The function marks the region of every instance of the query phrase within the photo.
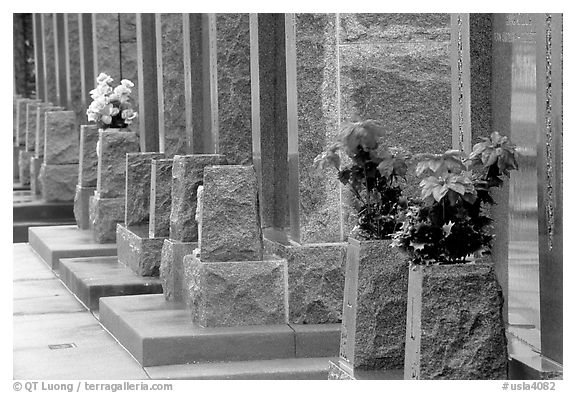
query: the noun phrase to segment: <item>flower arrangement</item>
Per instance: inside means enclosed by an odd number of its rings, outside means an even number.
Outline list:
[[[90,92],[92,101],[86,113],[89,121],[94,122],[102,129],[111,128],[124,128],[131,124],[133,119],[137,117],[137,113],[132,108],[130,100],[131,89],[135,85],[130,81],[125,79],[120,82],[122,83],[114,88],[109,84],[114,81],[110,76],[104,73],[100,73],[97,79],[97,87]]]
[[[350,235],[366,240],[379,239],[388,239],[402,224],[403,212],[407,205],[407,200],[401,196],[401,188],[398,180],[406,175],[407,167],[404,157],[400,157],[387,147],[378,143],[378,138],[384,136],[385,129],[379,121],[371,120],[346,123],[336,141],[314,159],[314,166],[324,169],[332,166],[338,171],[338,178],[341,183],[348,186],[355,197],[358,222]],[[347,165],[341,166],[340,150],[344,152],[349,159]]]
[[[464,157],[460,151],[454,150],[421,161],[416,168],[416,175],[426,177],[420,182],[422,202],[409,207],[403,227],[393,235],[393,246],[401,248],[410,254],[415,264],[445,264],[462,263],[472,256],[479,257],[490,253],[490,246],[493,236],[490,231],[492,220],[485,213],[486,208],[494,202],[489,189],[503,185],[503,175],[509,176],[509,170],[518,169],[516,147],[505,137],[494,131],[490,138],[482,138],[483,142],[476,144],[468,157]]]

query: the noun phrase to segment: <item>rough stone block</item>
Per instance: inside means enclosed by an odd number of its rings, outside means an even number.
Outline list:
[[[287,293],[286,289],[287,269],[285,260],[226,262],[213,263],[200,261],[195,255],[189,255],[184,258],[185,277],[193,321],[203,327],[237,326],[275,324],[282,324],[287,323]]]
[[[258,186],[253,166],[225,165],[207,167],[204,171],[204,182],[203,203],[201,220],[202,224],[201,254],[203,262],[247,261],[262,260],[263,254],[263,244],[258,201]]]
[[[18,159],[19,175],[19,180],[22,185],[29,185],[31,180],[30,177],[31,176],[30,169],[30,160],[33,155],[33,152],[29,152],[24,150],[20,150]]]
[[[341,322],[345,275],[346,255],[346,243],[333,243],[300,245],[296,244],[285,245],[265,239],[264,242],[267,253],[272,253],[287,260],[288,272],[289,307],[289,319],[291,323],[316,324]]]
[[[172,196],[172,175],[173,159],[163,159],[155,160],[153,159],[151,163],[150,204],[149,237],[168,237],[170,232],[170,217]]]
[[[27,114],[26,111],[28,103],[33,102],[38,102],[38,100],[34,100],[29,98],[21,98],[17,100],[17,111],[16,118],[17,116],[15,139],[15,145],[18,146],[18,145],[25,146]]]
[[[77,164],[79,161],[79,133],[76,127],[76,117],[74,111],[50,111],[45,113],[44,158],[45,163],[52,165],[61,164]]]
[[[70,202],[74,200],[75,192],[75,187],[77,183],[78,169],[78,164],[54,165],[43,163],[41,166],[39,178],[41,185],[42,198],[48,202],[58,201],[65,202]]]
[[[143,223],[148,223],[150,211],[150,202],[151,160],[164,158],[164,153],[158,153],[148,152],[146,153],[127,153],[125,162],[126,168],[126,201],[125,218],[124,222],[126,226],[137,225]]]
[[[36,118],[35,155],[37,157],[44,157],[45,128],[46,120],[45,116],[46,112],[57,111],[61,111],[65,109],[63,107],[55,106],[51,106],[53,105],[48,103],[44,106],[39,106],[36,112],[37,118]]]
[[[80,132],[79,163],[79,185],[86,187],[95,187],[97,183],[97,170],[98,166],[97,145],[99,137],[99,130],[97,125],[80,125]]]
[[[116,231],[116,240],[118,252],[118,261],[128,267],[139,276],[159,276],[162,246],[165,238],[148,238],[148,229],[147,225],[143,225],[128,227],[118,223]]]
[[[348,364],[351,370],[402,369],[404,362],[404,355],[406,324],[406,311],[408,284],[408,258],[396,249],[391,248],[389,240],[361,241],[350,238],[347,253],[346,277],[344,295],[344,304],[340,351],[340,359]]]
[[[185,295],[186,291],[184,277],[183,259],[186,255],[190,255],[198,245],[194,242],[182,242],[170,239],[165,239],[162,247],[160,271],[160,277],[162,284],[164,296],[169,301],[184,301],[188,298]]]
[[[30,187],[33,195],[41,195],[41,185],[39,179],[40,171],[42,163],[42,159],[37,157],[30,157]]]
[[[74,216],[77,224],[80,229],[89,229],[90,227],[89,205],[90,201],[90,197],[94,195],[95,187],[84,187],[78,184],[76,186],[76,191],[74,199]]]
[[[174,156],[172,175],[172,195],[170,219],[170,238],[184,242],[193,242],[198,240],[197,231],[197,224],[195,220],[196,204],[196,193],[198,186],[202,184],[204,168],[208,166],[226,164],[226,158],[222,155],[207,154],[205,155],[178,155]]]
[[[125,195],[126,167],[126,153],[139,152],[139,139],[137,134],[126,129],[108,129],[99,131],[99,156],[97,174],[97,189],[101,198],[111,198],[122,197]]]
[[[507,345],[502,313],[503,299],[501,289],[497,281],[492,264],[484,263],[471,264],[417,266],[410,269],[410,281],[408,297],[408,323],[406,337],[406,361],[404,372],[404,379],[437,379],[466,380],[507,379]]]
[[[26,116],[25,139],[25,151],[34,151],[36,146],[35,141],[37,125],[36,123],[37,119],[37,111],[40,106],[47,105],[41,102],[34,102],[32,101],[27,103],[26,108]]]
[[[99,243],[112,243],[116,241],[116,225],[122,222],[124,218],[125,201],[123,197],[113,198],[103,198],[96,192],[94,196],[90,198],[90,219],[95,241]]]

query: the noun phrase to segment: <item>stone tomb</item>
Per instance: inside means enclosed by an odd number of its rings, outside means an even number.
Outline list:
[[[96,189],[97,181],[98,158],[96,149],[99,136],[99,128],[95,125],[82,125],[80,128],[80,143],[78,181],[74,201],[74,214],[77,225],[81,229],[90,229],[89,210],[89,201],[91,196],[93,196]]]
[[[195,219],[197,204],[197,189],[203,181],[204,168],[208,166],[226,164],[226,158],[222,155],[200,154],[198,155],[176,155],[173,160],[171,176],[171,201],[169,214],[164,204],[165,209],[157,209],[154,201],[154,211],[150,212],[154,216],[150,223],[163,222],[164,227],[160,230],[166,231],[166,224],[169,223],[169,238],[164,241],[162,248],[160,274],[166,299],[173,301],[185,301],[183,279],[184,275],[183,262],[184,256],[192,253],[197,246],[198,236],[198,227]],[[156,180],[160,178],[156,174]],[[157,188],[161,185],[156,183]],[[155,227],[150,229],[156,231]],[[169,180],[164,177],[164,181]]]
[[[97,189],[94,196],[90,197],[90,224],[93,231],[95,240],[99,243],[114,242],[116,238],[116,224],[124,221],[125,215],[125,184],[126,178],[125,171],[126,153],[139,152],[139,139],[137,133],[122,129],[107,129],[99,131],[99,150],[97,174]]]
[[[164,158],[164,153],[128,153],[126,157],[125,208],[124,224],[118,224],[116,231],[116,241],[118,249],[118,261],[127,266],[140,276],[159,276],[160,256],[164,237],[149,237],[150,192],[151,188],[151,160]]]
[[[61,202],[73,201],[75,192],[75,186],[77,182],[78,164],[78,156],[79,136],[76,127],[76,119],[73,111],[54,111],[45,113],[44,156],[44,160],[40,170],[39,179],[42,189],[42,195],[43,199],[49,202],[54,201],[63,201]]]
[[[185,256],[183,261],[188,301],[192,315],[192,321],[203,327],[239,326],[277,324],[288,323],[287,265],[284,259],[263,259],[263,242],[260,221],[256,174],[252,166],[225,165],[206,167],[204,171],[204,192],[199,225],[201,229],[200,250],[192,255]]]

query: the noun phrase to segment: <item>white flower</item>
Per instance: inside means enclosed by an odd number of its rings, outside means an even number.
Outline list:
[[[100,73],[97,78],[97,83],[100,84],[104,84],[111,83],[113,80],[110,76],[104,73]]]
[[[121,85],[127,88],[131,88],[135,86],[134,85],[130,80],[124,79],[121,81]]]
[[[112,117],[108,115],[103,115],[101,119],[103,123],[108,124],[110,124],[112,120]]]

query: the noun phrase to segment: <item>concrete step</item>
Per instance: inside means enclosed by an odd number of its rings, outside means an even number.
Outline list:
[[[190,311],[185,304],[166,301],[163,295],[138,295],[134,296],[100,298],[100,322],[135,358],[143,367],[182,364],[231,361],[267,360],[276,359],[323,357],[337,356],[339,351],[340,331],[340,324],[312,325],[283,324],[233,327],[203,328],[192,323]]]
[[[151,379],[162,379],[201,380],[205,379],[216,380],[327,380],[329,361],[336,361],[336,357],[321,357],[319,358],[296,358],[265,360],[245,361],[210,363],[188,364],[148,367],[144,368]]]
[[[73,206],[73,202],[47,202],[41,199],[37,199],[29,194],[31,192],[21,191],[13,193],[13,221],[16,222],[35,221],[46,220],[74,220]]]
[[[60,258],[73,258],[97,256],[115,256],[117,252],[116,243],[110,243],[100,244],[95,242],[92,231],[79,229],[76,225],[65,225],[61,226],[53,226],[33,227],[29,228],[29,242],[32,247],[53,270],[57,270]]]
[[[29,222],[13,222],[13,243],[24,243],[28,242],[28,230],[30,227],[47,226],[73,225],[75,225],[75,221],[70,219],[64,220],[59,219],[57,220],[31,221]]]
[[[162,294],[162,288],[161,283],[158,277],[142,277],[137,275],[129,268],[119,262],[117,257],[103,257],[70,258],[60,259],[59,269],[60,278],[69,289],[88,308],[93,311],[98,310],[100,297],[148,294]]]

